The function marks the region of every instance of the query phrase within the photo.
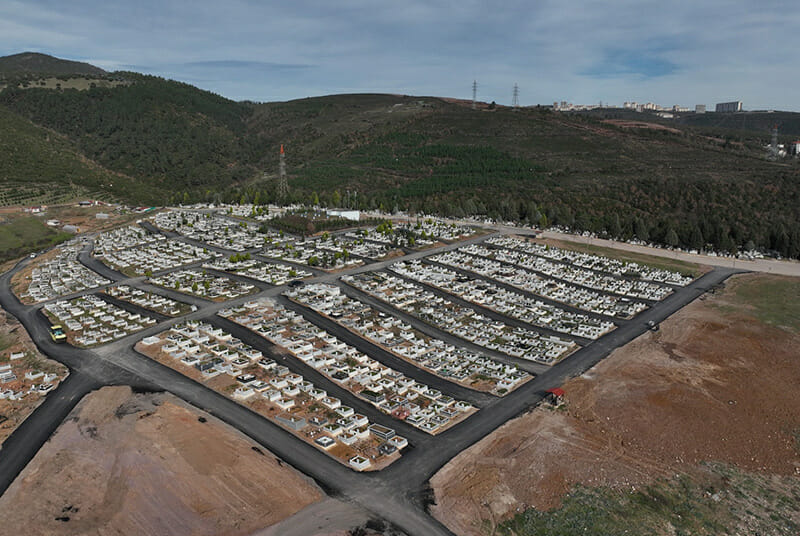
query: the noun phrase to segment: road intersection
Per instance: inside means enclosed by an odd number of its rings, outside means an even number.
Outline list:
[[[510,358],[504,359],[538,375],[503,398],[476,392],[418,369],[305,307],[290,303],[280,294],[287,289],[259,283],[259,293],[219,304],[145,283],[144,278],[131,278],[111,269],[91,255],[91,241],[78,257],[81,263],[118,284],[126,284],[198,306],[198,310],[180,318],[171,319],[145,312],[161,321],[154,326],[93,350],[53,344],[48,334],[48,323],[41,311],[41,304],[24,306],[11,291],[11,278],[29,262],[28,258],[0,277],[0,306],[20,320],[42,353],[69,366],[70,374],[4,443],[0,456],[0,493],[4,492],[84,395],[104,385],[130,385],[138,389],[167,391],[236,428],[321,485],[329,494],[354,502],[411,535],[451,535],[450,531],[426,512],[426,489],[429,478],[452,458],[509,420],[539,403],[548,388],[559,386],[567,379],[583,373],[612,352],[648,330],[647,322],[659,323],[724,280],[738,270],[718,267],[661,301],[654,303],[632,321],[618,322],[616,330],[583,347],[551,368]],[[136,342],[187,319],[200,319],[217,325],[322,387],[374,421],[389,425],[409,440],[411,446],[399,460],[380,472],[357,473],[253,411],[133,349]],[[261,297],[274,297],[334,335],[409,376],[429,384],[446,393],[469,401],[480,410],[463,422],[433,437],[403,423],[394,421],[301,361],[278,354],[270,343],[245,328],[215,315],[218,311]],[[308,281],[338,284],[348,293],[359,294],[337,280],[341,275],[384,269],[396,261],[420,258],[499,235],[495,232],[462,241],[335,273],[320,273]],[[450,341],[451,337],[407,315],[403,318],[427,333]],[[98,292],[96,288],[76,295]],[[125,305],[129,310],[137,310],[137,306]]]

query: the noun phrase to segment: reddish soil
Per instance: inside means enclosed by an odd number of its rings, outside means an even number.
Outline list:
[[[132,394],[128,387],[109,387],[88,395],[0,499],[0,524],[5,534],[46,535],[108,535],[127,534],[246,535],[281,521],[321,498],[323,494],[315,484],[242,435],[213,418],[169,395],[161,394]]]
[[[649,332],[615,352],[588,373],[566,383],[567,405],[557,410],[540,407],[512,421],[454,459],[432,479],[438,505],[433,508],[435,515],[458,534],[481,534],[481,519],[497,522],[528,506],[544,510],[557,506],[565,493],[576,484],[628,489],[677,473],[695,474],[703,461],[720,461],[746,471],[774,475],[800,475],[800,458],[794,434],[800,431],[800,333],[769,326],[746,314],[748,309],[730,299],[728,290],[691,304],[662,324],[659,332]],[[728,286],[734,286],[761,276],[737,276]]]
[[[49,382],[55,388],[59,382],[67,377],[68,369],[63,365],[55,361],[48,359],[37,350],[24,327],[13,317],[0,308],[0,365],[10,365],[17,379],[10,382],[0,384],[0,391],[10,390],[28,392],[33,385],[39,385],[43,383],[43,378],[29,379],[25,377],[26,373],[34,371],[58,374],[58,379]],[[14,431],[44,400],[45,394],[30,393],[20,400],[0,399],[0,443],[4,442]],[[10,360],[11,353],[24,352],[25,358]]]

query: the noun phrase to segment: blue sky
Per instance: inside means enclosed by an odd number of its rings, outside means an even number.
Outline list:
[[[734,0],[670,1],[507,0],[503,2],[414,0],[387,2],[381,0],[295,1],[225,0],[140,0],[123,2],[107,0],[0,0],[0,56],[29,50],[89,62],[108,70],[129,69],[181,80],[237,100],[272,101],[348,92],[378,92],[470,98],[473,78],[478,82],[478,99],[510,104],[514,83],[519,84],[521,105],[567,100],[578,103],[616,103],[631,100],[691,106],[739,99],[750,109],[800,110],[800,71],[797,58],[800,47],[800,7],[787,1],[738,1]]]

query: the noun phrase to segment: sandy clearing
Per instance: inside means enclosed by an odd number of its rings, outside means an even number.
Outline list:
[[[241,434],[170,395],[162,394],[132,394],[128,387],[109,387],[90,394],[83,400],[0,499],[0,525],[6,534],[46,535],[53,534],[139,534],[246,535],[284,519],[324,496],[316,485]]]
[[[348,536],[351,530],[364,525],[370,518],[369,513],[354,504],[331,498],[327,498],[308,506],[291,517],[266,529],[255,532],[252,536]]]
[[[762,324],[727,299],[727,291],[693,303],[662,324],[659,332],[648,332],[614,353],[585,375],[566,382],[567,408],[557,410],[539,408],[511,421],[451,461],[432,480],[438,504],[431,511],[457,534],[481,535],[480,520],[500,521],[529,505],[543,510],[557,506],[565,492],[576,484],[628,489],[677,473],[694,473],[702,461],[718,461],[765,475],[800,475],[800,459],[792,433],[800,429],[800,335]],[[750,274],[736,277],[729,285],[734,285],[764,275]]]

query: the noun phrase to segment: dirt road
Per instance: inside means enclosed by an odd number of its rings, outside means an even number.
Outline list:
[[[751,261],[723,257],[695,254],[632,244],[610,240],[582,236],[551,231],[543,231],[540,235],[544,238],[574,242],[608,248],[683,261],[697,264],[724,267],[779,275],[800,276],[800,262],[791,260],[760,259]]]

